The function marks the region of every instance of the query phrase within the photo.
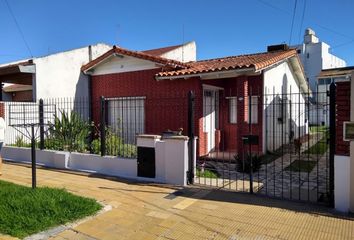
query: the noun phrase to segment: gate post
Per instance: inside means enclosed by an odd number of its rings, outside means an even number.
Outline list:
[[[336,137],[335,139],[336,133],[336,96],[335,98],[336,90],[336,86],[334,82],[333,81],[330,85],[330,89],[329,93],[330,103],[329,102],[330,108],[330,129],[329,133],[330,137],[329,161],[329,190],[330,206],[334,208],[334,160],[336,141]]]
[[[194,140],[195,136],[194,129],[194,113],[195,99],[195,95],[193,91],[189,91],[188,96],[188,134],[189,140],[188,145],[188,152],[189,156],[188,163],[188,184],[193,184],[194,182],[194,155],[195,157]]]
[[[106,152],[106,130],[106,121],[105,104],[105,100],[104,96],[101,96],[100,99],[100,135],[101,139],[100,146],[101,156],[105,156]]]
[[[40,150],[43,150],[44,148],[44,106],[43,99],[40,99],[39,102],[39,118],[40,134]]]
[[[252,149],[252,145],[250,140],[249,138],[248,147],[249,147],[248,151],[248,156],[250,163],[250,177],[249,181],[250,187],[250,193],[253,194],[253,164]],[[252,89],[250,89],[249,96],[248,108],[249,126],[249,132],[250,136],[252,133],[252,112],[251,110],[252,106],[252,102],[251,104],[252,98]],[[248,161],[247,157],[246,160],[247,161]]]

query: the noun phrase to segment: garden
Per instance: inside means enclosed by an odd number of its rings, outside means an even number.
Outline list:
[[[60,116],[56,115],[54,117],[54,121],[50,123],[48,129],[44,142],[44,149],[51,150],[74,152],[82,153],[101,154],[101,136],[100,125],[93,122],[89,122],[82,119],[80,115],[74,111],[69,112],[61,111]],[[110,126],[105,127],[105,151],[103,155],[131,158],[135,158],[137,155],[137,150],[136,145],[127,143],[125,143],[121,129],[114,128]],[[9,146],[24,147],[31,147],[31,144],[24,139],[23,136],[18,136],[13,144]],[[40,144],[38,140],[36,144],[37,149]]]

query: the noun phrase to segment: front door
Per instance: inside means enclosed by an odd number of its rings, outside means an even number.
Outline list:
[[[218,90],[204,89],[203,94],[203,118],[204,132],[206,133],[207,141],[207,151],[208,153],[214,150],[215,146],[215,131],[217,127],[218,111]]]

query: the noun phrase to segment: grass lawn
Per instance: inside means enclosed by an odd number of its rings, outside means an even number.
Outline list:
[[[204,172],[201,172],[200,169],[197,169],[196,172],[197,177],[212,178],[218,178],[218,174],[212,171],[205,169]]]
[[[271,163],[277,159],[282,156],[280,152],[276,151],[274,152],[269,152],[265,154],[260,157],[261,159],[262,164],[267,164]],[[284,152],[285,154],[285,151]]]
[[[298,172],[308,172],[308,173],[312,171],[315,166],[317,162],[315,161],[300,160],[296,160],[293,162],[283,170],[289,171]]]
[[[327,141],[329,133],[328,129],[326,129],[323,133],[323,137],[315,144],[305,151],[304,150],[304,154],[321,154],[319,155],[325,154],[329,147],[329,144],[327,144]]]
[[[325,132],[329,130],[329,127],[327,126],[311,126],[310,128],[310,132],[314,133],[319,132]]]
[[[30,188],[3,181],[0,181],[0,232],[9,235],[20,238],[69,222],[94,214],[103,207],[95,201],[95,200],[73,195],[65,190],[42,187],[33,190]]]

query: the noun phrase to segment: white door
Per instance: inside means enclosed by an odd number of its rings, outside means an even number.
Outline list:
[[[217,127],[218,113],[218,92],[219,91],[215,90],[204,89],[203,94],[203,118],[204,132],[207,133],[207,152],[210,152],[214,150],[215,146],[215,131]]]

